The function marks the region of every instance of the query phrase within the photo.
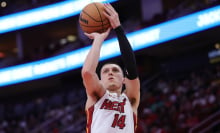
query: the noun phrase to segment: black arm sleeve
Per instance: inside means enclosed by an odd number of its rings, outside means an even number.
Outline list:
[[[134,53],[130,44],[128,40],[122,27],[123,26],[118,26],[120,27],[115,28],[115,30],[118,40],[121,53],[123,63],[125,67],[126,71],[126,73],[125,73],[127,78],[131,80],[137,78],[138,76],[136,66],[136,62],[135,58]]]

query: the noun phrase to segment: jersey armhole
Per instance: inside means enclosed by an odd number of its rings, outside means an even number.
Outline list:
[[[137,115],[133,112],[133,116],[134,124],[134,132],[136,132],[138,124],[138,119]]]
[[[91,127],[93,115],[94,109],[94,105],[93,105],[87,109],[86,112],[87,121],[86,128],[86,133],[91,133]]]

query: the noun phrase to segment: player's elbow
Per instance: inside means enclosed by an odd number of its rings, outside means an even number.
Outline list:
[[[92,76],[93,74],[93,72],[91,70],[83,68],[81,72],[81,76],[84,78],[88,78]]]

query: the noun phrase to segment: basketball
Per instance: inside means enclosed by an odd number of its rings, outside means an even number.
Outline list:
[[[96,2],[92,2],[84,7],[81,12],[79,18],[79,23],[81,28],[84,32],[89,33],[95,32],[102,33],[106,31],[110,26],[109,20],[105,17],[103,13],[104,9],[104,4],[102,3]]]

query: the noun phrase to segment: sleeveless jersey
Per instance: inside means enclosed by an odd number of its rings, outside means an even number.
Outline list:
[[[97,103],[92,106],[87,110],[86,109],[87,119],[87,125],[86,129],[87,133],[134,133],[135,131],[136,126],[137,122],[137,118],[132,109],[130,102],[128,98],[124,93],[119,96],[118,97],[116,93],[110,93],[108,90],[104,95]]]

